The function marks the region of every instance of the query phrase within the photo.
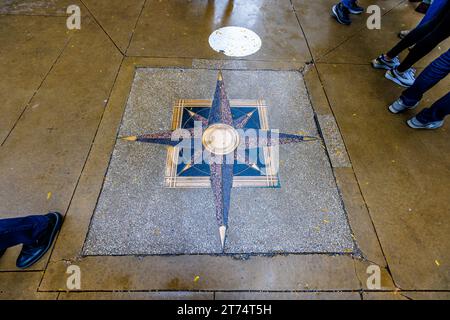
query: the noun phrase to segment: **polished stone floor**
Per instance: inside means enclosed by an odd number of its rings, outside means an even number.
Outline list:
[[[385,109],[403,91],[370,66],[369,61],[396,43],[398,30],[414,27],[421,17],[408,0],[360,0],[361,5],[378,4],[382,10],[381,30],[366,29],[367,14],[352,17],[352,26],[340,26],[330,17],[329,10],[334,1],[281,0],[189,1],[129,0],[8,0],[0,3],[0,95],[2,99],[0,126],[0,217],[5,218],[57,210],[65,215],[64,224],[54,247],[41,261],[25,272],[16,269],[14,262],[21,247],[10,248],[0,260],[0,298],[67,299],[353,299],[450,299],[450,203],[446,186],[450,185],[449,124],[434,132],[413,131],[404,124],[413,112],[395,116]],[[302,254],[240,255],[147,255],[149,251],[115,250],[110,257],[100,250],[88,256],[90,227],[96,225],[96,211],[109,171],[114,169],[114,150],[129,105],[136,71],[141,68],[163,68],[203,71],[209,78],[220,68],[226,73],[293,72],[301,75],[303,83],[288,89],[302,91],[297,113],[292,113],[292,130],[317,131],[323,143],[318,151],[311,145],[298,145],[299,152],[305,148],[318,153],[314,159],[328,163],[310,163],[317,170],[322,169],[323,179],[307,178],[314,190],[321,190],[324,180],[329,182],[330,194],[322,193],[327,202],[341,205],[339,229],[333,229],[332,219],[322,218],[332,207],[318,213],[327,234],[317,237],[318,218],[311,212],[306,213],[297,238],[305,240],[305,231],[322,244],[341,235],[348,241],[348,229],[357,249],[325,254],[318,249]],[[208,36],[216,29],[230,25],[250,28],[262,39],[262,49],[253,55],[237,59],[226,57],[208,46]],[[67,268],[72,263],[82,270],[81,290],[72,293],[66,288]],[[79,5],[82,17],[81,30],[66,30],[66,8],[72,4]],[[374,264],[380,267],[382,282],[381,290],[371,290],[366,286],[367,267]],[[446,79],[425,95],[421,106],[427,106],[448,91],[450,80]],[[416,65],[418,72],[450,46],[447,39]],[[118,234],[139,229],[139,217],[115,222],[110,228],[122,228]],[[285,113],[272,112],[270,122],[276,124],[288,119]],[[168,111],[154,129],[166,129],[172,114]],[[155,147],[151,159],[165,158],[165,149]],[[272,101],[269,108],[292,108],[296,106],[277,107]],[[283,173],[280,178],[288,183],[292,180]],[[197,98],[205,99],[208,89]]]

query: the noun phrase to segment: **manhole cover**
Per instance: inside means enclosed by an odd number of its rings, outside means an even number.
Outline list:
[[[216,52],[221,52],[227,56],[236,57],[242,57],[254,54],[260,49],[262,43],[260,37],[253,31],[245,28],[232,26],[218,29],[211,34],[209,38],[209,44]]]

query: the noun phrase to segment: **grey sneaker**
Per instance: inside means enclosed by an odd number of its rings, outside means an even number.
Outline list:
[[[410,68],[403,72],[399,72],[395,67],[394,69],[388,70],[385,75],[386,78],[396,83],[401,86],[405,87],[409,87],[413,85],[415,81],[415,71],[411,68]]]
[[[408,110],[416,108],[419,104],[419,102],[412,106],[408,106],[404,104],[401,98],[399,98],[393,103],[388,107],[389,111],[395,114]]]
[[[430,130],[437,129],[443,126],[444,122],[444,120],[431,122],[425,123],[420,122],[416,117],[414,117],[407,121],[408,126],[414,129],[428,129]]]
[[[372,61],[372,66],[377,69],[381,69],[390,70],[400,65],[400,61],[398,57],[394,57],[396,58],[390,60],[386,60],[384,54],[381,54],[380,56]]]

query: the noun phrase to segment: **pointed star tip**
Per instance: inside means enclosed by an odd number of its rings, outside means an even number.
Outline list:
[[[222,72],[223,71],[219,70],[217,78],[218,81],[223,81],[223,77]]]
[[[128,137],[123,137],[120,139],[127,141],[135,141],[137,140],[137,136],[126,136]]]
[[[221,240],[222,250],[224,249],[225,240],[226,230],[226,226],[223,225],[219,227],[219,232]]]

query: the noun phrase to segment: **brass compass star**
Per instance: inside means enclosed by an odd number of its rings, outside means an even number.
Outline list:
[[[274,146],[300,142],[318,140],[315,137],[281,133],[275,133],[268,129],[267,135],[245,139],[245,143],[240,141],[237,129],[243,129],[252,116],[254,111],[248,113],[233,121],[230,103],[226,93],[222,72],[219,70],[214,97],[208,119],[190,110],[187,111],[193,119],[202,123],[203,133],[201,139],[202,149],[193,152],[190,162],[182,170],[180,174],[193,166],[202,156],[206,148],[211,154],[211,158],[216,160],[210,162],[210,180],[214,198],[216,219],[219,227],[219,232],[222,248],[224,250],[225,241],[233,180],[233,164],[227,163],[226,157],[234,152],[234,159],[241,163],[244,163],[250,167],[259,171],[257,165],[239,155],[237,151],[238,146],[243,143],[246,150],[257,148]],[[173,140],[173,130],[164,131],[121,138],[125,140],[146,143],[151,143],[175,147],[186,138],[180,137]],[[196,138],[193,129],[189,129],[191,136],[190,141],[192,146]]]

